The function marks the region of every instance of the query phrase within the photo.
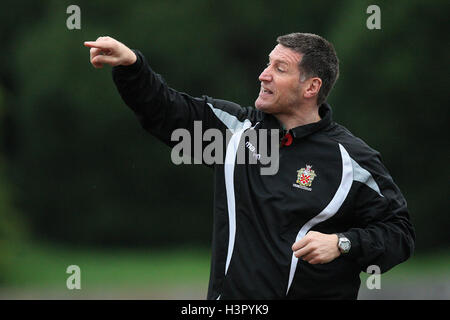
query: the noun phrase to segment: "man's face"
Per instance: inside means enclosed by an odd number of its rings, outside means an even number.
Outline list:
[[[301,54],[291,49],[278,44],[269,55],[269,63],[259,77],[261,84],[260,92],[255,102],[256,108],[267,113],[276,114],[287,112],[291,109],[301,104],[302,98],[302,84],[300,81],[300,73],[298,65],[302,57]]]

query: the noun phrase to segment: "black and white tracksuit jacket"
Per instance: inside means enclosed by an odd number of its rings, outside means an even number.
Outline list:
[[[360,285],[359,273],[371,265],[376,265],[384,272],[409,258],[414,250],[415,233],[411,223],[405,199],[382,163],[379,154],[332,119],[330,106],[324,103],[319,109],[321,121],[297,127],[285,132],[276,118],[251,107],[244,108],[234,103],[208,97],[196,98],[169,88],[160,75],[153,72],[142,54],[135,50],[138,59],[134,65],[113,67],[113,79],[123,100],[136,114],[143,128],[172,148],[177,142],[171,141],[171,133],[178,128],[184,128],[192,132],[194,121],[202,121],[203,131],[213,127],[233,135],[224,143],[226,162],[212,165],[215,173],[215,187],[211,270],[207,299],[356,299]],[[239,164],[235,161],[238,148],[245,148],[247,154],[252,151],[240,142],[247,130],[280,130],[280,137],[293,137],[283,146],[279,147],[278,172],[273,175],[261,175],[260,164]],[[291,248],[294,242],[300,239],[310,230],[326,233],[344,233],[351,242],[351,250],[329,263],[313,265],[295,257]]]

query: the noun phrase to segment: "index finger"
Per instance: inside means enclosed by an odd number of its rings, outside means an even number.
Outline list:
[[[315,250],[313,246],[309,245],[307,245],[303,247],[295,251],[294,250],[294,255],[298,258],[302,258],[308,256],[309,254]]]
[[[94,41],[85,41],[84,44],[84,46],[91,48],[107,49],[109,46],[108,44],[104,42]]]
[[[294,243],[292,246],[292,250],[295,251],[296,251],[302,248],[309,242],[309,238],[305,237],[302,238]]]

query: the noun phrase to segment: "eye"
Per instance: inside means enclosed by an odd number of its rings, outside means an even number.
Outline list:
[[[276,67],[276,71],[281,72],[279,73],[283,73],[287,71],[282,67],[281,68],[277,62],[275,66]],[[270,66],[271,64],[269,61],[266,65],[266,68]]]

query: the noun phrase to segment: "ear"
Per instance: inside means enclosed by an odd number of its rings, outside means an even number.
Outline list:
[[[320,78],[316,77],[311,77],[313,78],[308,79],[305,84],[306,84],[304,92],[304,98],[309,99],[313,98],[317,96],[320,90],[322,84],[322,80]]]

